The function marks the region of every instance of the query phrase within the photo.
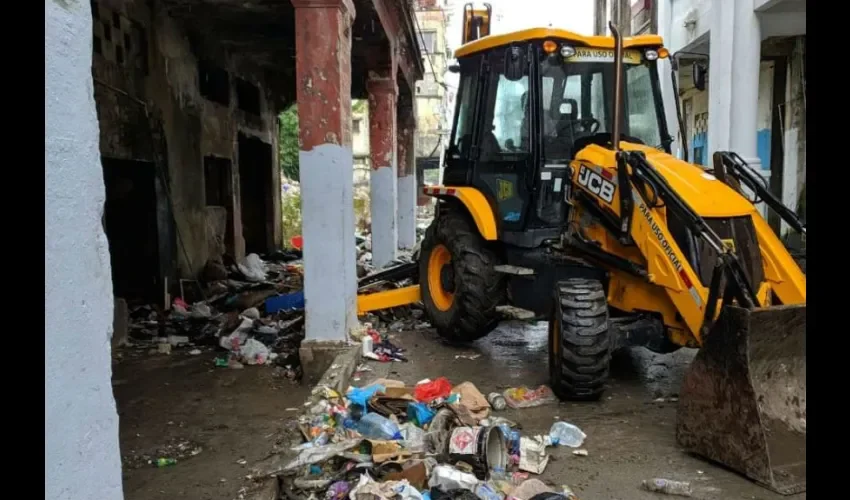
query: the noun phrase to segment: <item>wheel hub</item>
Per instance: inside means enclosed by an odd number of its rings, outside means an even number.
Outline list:
[[[446,291],[450,293],[454,293],[455,289],[454,270],[452,265],[448,264],[442,267],[440,271],[440,280],[442,288]]]

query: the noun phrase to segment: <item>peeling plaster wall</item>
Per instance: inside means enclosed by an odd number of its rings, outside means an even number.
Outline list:
[[[147,71],[129,59],[129,51],[123,65],[116,61],[114,52],[94,55],[93,71],[94,77],[132,96],[128,97],[100,85],[96,92],[99,119],[101,124],[101,151],[104,156],[152,161],[157,154],[167,172],[177,226],[169,253],[181,276],[196,276],[209,258],[203,158],[208,155],[231,159],[232,166],[234,250],[237,260],[245,255],[245,245],[242,233],[237,136],[238,132],[257,137],[273,146],[272,168],[268,174],[272,203],[266,223],[274,247],[281,243],[280,214],[280,178],[278,174],[278,123],[261,72],[255,68],[241,66],[238,60],[205,47],[192,47],[182,24],[167,15],[158,3],[153,4],[156,11],[150,12],[147,1],[100,0],[100,15],[104,20],[111,19],[113,11],[119,14],[134,45],[139,45],[140,35],[146,40]],[[229,72],[229,106],[217,103],[201,96],[198,78],[198,61],[200,57]],[[238,109],[234,82],[237,76],[259,87],[261,117]],[[152,128],[164,137],[159,150],[150,138]],[[147,104],[151,120],[145,118],[144,108],[137,100]],[[113,41],[121,42],[120,35],[113,30]],[[95,35],[104,29],[95,22]],[[188,255],[188,263],[182,248],[184,244]]]
[[[92,45],[92,20],[88,2],[69,0],[45,2],[45,303],[49,305],[45,312],[45,499],[82,499],[123,500],[117,414],[111,384],[110,338],[112,334],[113,306],[109,250],[101,223],[105,194],[98,148],[98,126],[94,103],[91,71]]]

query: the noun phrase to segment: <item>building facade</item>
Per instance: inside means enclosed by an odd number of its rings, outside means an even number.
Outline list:
[[[669,59],[661,61],[659,68],[668,126],[676,141],[673,147],[677,156],[705,166],[710,165],[712,151],[733,150],[760,172],[773,191],[785,204],[805,216],[806,146],[806,0],[597,0],[595,21],[597,34],[608,33],[607,22],[613,19],[625,34],[637,34],[655,31],[663,37],[667,48],[678,63],[679,69],[675,76],[679,94],[674,96]],[[785,235],[789,228],[761,204],[760,208],[775,229]],[[702,90],[695,87],[693,73],[695,66],[707,74],[706,84]],[[676,117],[676,97],[680,100],[685,130],[680,130]],[[682,133],[687,140],[687,151],[683,150]]]
[[[453,57],[447,42],[446,29],[450,13],[446,0],[416,0],[417,8],[415,14],[420,37],[424,70],[423,80],[417,83],[416,88],[417,127],[416,154],[417,173],[420,180],[419,185],[424,185],[427,177],[429,183],[436,183],[441,155],[447,131],[448,88],[445,83],[448,61]],[[427,198],[420,196],[421,202],[425,202]]]

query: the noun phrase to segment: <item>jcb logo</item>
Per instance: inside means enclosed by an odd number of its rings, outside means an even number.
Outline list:
[[[501,179],[498,179],[498,199],[501,201],[511,198],[513,195],[513,184],[509,181]]]
[[[734,239],[723,239],[722,242],[732,253],[736,252],[736,245]]]
[[[600,175],[583,165],[580,168],[578,183],[586,188],[592,193],[608,203],[612,204],[615,191],[615,185],[600,176]]]

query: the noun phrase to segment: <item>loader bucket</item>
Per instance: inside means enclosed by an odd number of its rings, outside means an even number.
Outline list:
[[[738,471],[775,492],[786,495],[802,492],[806,490],[806,357],[805,348],[806,304],[752,309],[726,306],[708,335],[685,377],[680,395],[676,435],[679,445],[689,451]]]

